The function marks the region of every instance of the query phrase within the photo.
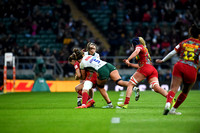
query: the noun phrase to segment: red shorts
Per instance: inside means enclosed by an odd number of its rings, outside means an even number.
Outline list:
[[[183,80],[183,82],[188,83],[194,83],[196,81],[197,75],[197,69],[193,67],[186,64],[180,63],[182,62],[177,62],[174,66],[172,75],[178,77],[182,78]]]
[[[88,80],[92,82],[93,84],[93,88],[97,87],[96,86],[97,80],[97,73],[95,72],[86,71],[86,79],[84,80]]]
[[[158,73],[154,66],[148,64],[144,64],[143,66],[137,69],[137,73],[138,72],[144,75],[148,80],[154,77],[158,78]]]

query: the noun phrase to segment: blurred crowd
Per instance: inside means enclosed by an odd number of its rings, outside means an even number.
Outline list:
[[[0,3],[1,8],[0,9],[0,56],[3,56],[5,52],[13,52],[17,56],[54,56],[57,60],[61,62],[66,61],[73,47],[77,46],[78,47],[85,47],[88,41],[93,41],[99,44],[98,39],[95,39],[92,33],[89,31],[87,26],[80,20],[74,20],[71,15],[71,9],[69,5],[65,2],[61,0],[17,0],[19,1],[13,0],[1,0]],[[62,43],[63,45],[60,50],[55,50],[48,47],[41,48],[40,43],[36,41],[30,46],[25,45],[20,47],[17,41],[17,35],[22,35],[26,38],[30,38],[38,35],[41,31],[48,31],[56,35],[56,43]]]
[[[130,48],[130,39],[136,36],[142,36],[146,41],[151,56],[164,56],[182,40],[188,37],[188,27],[194,23],[200,26],[200,11],[198,7],[200,4],[200,0],[130,0],[73,0],[83,12],[87,13],[87,10],[93,9],[98,10],[110,10],[109,23],[107,31],[103,33],[110,45],[110,49],[103,48],[101,40],[95,37],[82,20],[74,20],[71,15],[71,9],[69,5],[62,0],[0,0],[0,56],[3,56],[5,52],[12,52],[17,56],[54,56],[62,65],[63,69],[67,71],[72,68],[68,65],[67,60],[68,57],[74,47],[84,48],[89,41],[96,42],[100,56],[128,56],[132,52]],[[20,46],[17,41],[17,37],[19,34],[28,37],[33,37],[38,35],[42,31],[49,31],[55,35],[56,35],[56,43],[63,43],[62,48],[59,50],[48,48],[50,47],[41,48],[40,42],[35,41],[31,46],[23,45],[25,46]],[[117,13],[121,10],[124,14],[122,23],[119,23]],[[126,25],[135,25],[134,30],[127,30]]]
[[[161,56],[165,55],[176,45],[182,40],[188,37],[188,28],[193,22],[200,26],[200,11],[198,7],[200,4],[200,0],[137,0],[101,0],[76,0],[77,5],[85,12],[92,9],[104,11],[105,10],[111,10],[109,25],[105,35],[107,38],[111,47],[112,47],[112,51],[107,52],[108,55],[130,55],[130,41],[132,37],[138,36],[142,36],[146,40],[150,54],[153,56]],[[119,18],[118,12],[124,12],[124,17],[122,23],[119,23],[118,16]],[[136,25],[135,29],[131,31],[126,29],[126,26],[130,24],[134,24]],[[81,5],[81,3],[85,3]]]

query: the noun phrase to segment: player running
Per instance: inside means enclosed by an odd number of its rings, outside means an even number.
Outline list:
[[[175,47],[173,51],[172,51],[166,56],[161,60],[159,59],[155,61],[158,63],[162,63],[166,61],[172,57],[177,54],[179,55],[179,60],[174,66],[172,76],[171,87],[170,85],[171,90],[168,92],[167,99],[164,110],[163,115],[171,114],[180,115],[182,114],[180,112],[176,112],[176,109],[183,103],[187,96],[190,90],[193,86],[196,80],[197,75],[198,65],[200,57],[200,29],[198,28],[194,25],[192,25],[189,29],[189,33],[191,37],[181,42]],[[177,92],[179,87],[183,82],[183,87],[182,91],[178,97],[176,102],[174,106],[173,106],[170,111],[170,104],[172,100]]]
[[[126,93],[126,98],[124,102],[124,104],[118,104],[118,106],[125,109],[128,108],[129,101],[132,94],[132,88],[134,87],[140,82],[146,78],[147,78],[151,88],[154,89],[155,92],[159,93],[165,97],[168,95],[167,91],[161,88],[158,81],[158,73],[157,71],[152,64],[150,55],[149,55],[147,47],[146,49],[146,44],[143,38],[141,37],[137,37],[132,40],[132,47],[136,48],[135,49],[133,53],[131,54],[129,58],[124,60],[125,63],[129,66],[136,67],[136,68],[138,67],[137,71],[132,75],[129,82],[128,81],[128,85]],[[138,66],[137,64],[133,64],[129,62],[132,59],[138,55],[139,57],[138,62]]]

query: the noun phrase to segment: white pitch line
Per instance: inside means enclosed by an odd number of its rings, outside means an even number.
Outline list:
[[[118,117],[114,117],[111,119],[111,123],[120,123],[120,118]]]
[[[124,92],[121,92],[120,95],[120,97],[123,97],[124,96]]]
[[[119,98],[118,101],[123,101],[124,99],[123,98]]]

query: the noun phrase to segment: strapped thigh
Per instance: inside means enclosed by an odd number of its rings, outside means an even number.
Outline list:
[[[118,80],[114,82],[118,85],[118,82],[123,79],[118,79]]]
[[[130,81],[133,83],[131,84],[137,85],[138,83],[138,81],[133,77],[135,76],[131,76]]]
[[[152,88],[152,90],[157,83],[159,86],[159,82],[157,81],[152,81],[150,84],[150,88]]]

